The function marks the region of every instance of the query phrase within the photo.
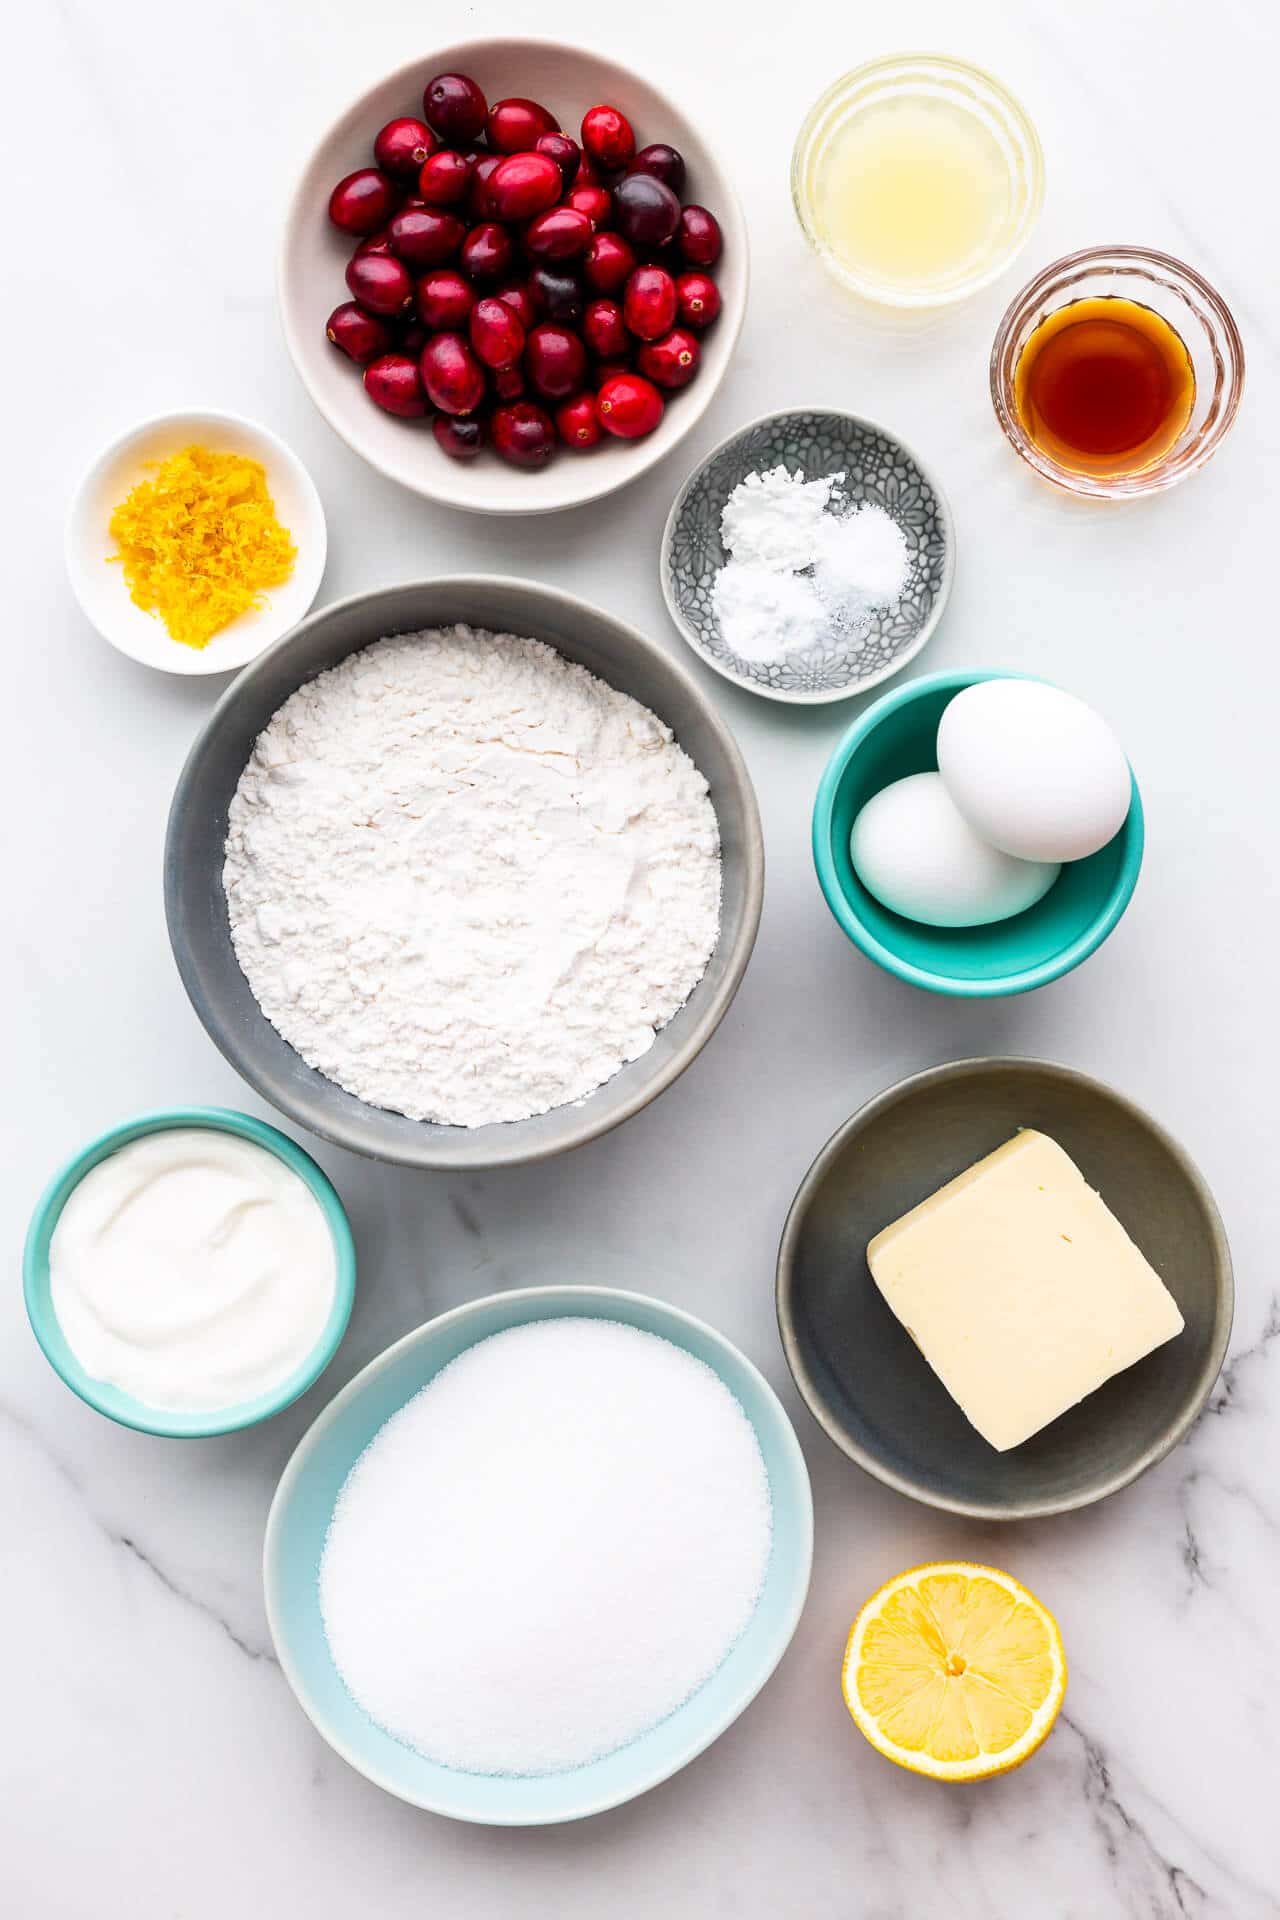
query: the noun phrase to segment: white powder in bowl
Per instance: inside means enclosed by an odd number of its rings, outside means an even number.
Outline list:
[[[564,1317],[510,1329],[467,1349],[385,1424],[354,1466],[337,1500],[320,1566],[320,1603],[329,1649],[345,1685],[370,1718],[412,1749],[451,1768],[483,1774],[536,1775],[571,1769],[619,1749],[680,1707],[718,1668],[752,1616],[765,1577],[773,1538],[768,1478],[754,1430],[735,1397],[705,1364],[663,1339],[618,1322]]]

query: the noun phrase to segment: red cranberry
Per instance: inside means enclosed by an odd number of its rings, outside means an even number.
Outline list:
[[[497,217],[509,221],[525,220],[555,205],[563,191],[560,173],[554,161],[544,154],[521,152],[504,157],[487,182],[488,195]]]
[[[541,134],[536,141],[534,150],[551,158],[559,169],[564,187],[568,188],[573,185],[581,164],[582,156],[579,146],[571,137],[559,132]]]
[[[654,143],[640,150],[632,163],[632,170],[649,174],[663,182],[678,196],[683,188],[686,170],[683,156],[673,147],[664,143]]]
[[[407,324],[395,322],[397,334],[395,350],[416,360],[420,355],[432,331],[416,320],[411,319]]]
[[[599,165],[607,169],[616,169],[628,166],[636,153],[635,137],[629,122],[623,114],[613,107],[601,105],[589,109],[582,120],[581,135],[583,148]]]
[[[502,458],[517,466],[535,468],[543,466],[555,450],[555,433],[551,419],[542,408],[528,401],[518,401],[513,404],[501,406],[494,411],[491,422],[492,441],[495,449]]]
[[[470,414],[483,398],[485,387],[483,372],[465,339],[458,333],[438,333],[429,340],[420,357],[420,373],[428,398],[442,412],[452,415]]]
[[[471,313],[469,323],[470,343],[476,355],[489,369],[499,369],[512,366],[518,361],[525,347],[525,329],[510,305],[496,297],[485,297],[478,301]]]
[[[607,380],[598,392],[596,399],[597,412],[602,426],[611,434],[624,439],[637,439],[653,431],[662,419],[664,404],[660,392],[648,379],[627,372]]]
[[[521,97],[512,97],[496,103],[489,111],[486,124],[486,133],[489,147],[496,152],[505,155],[533,151],[541,134],[560,132],[559,123],[549,111],[534,101]]]
[[[631,374],[634,370],[630,356],[597,362],[594,369],[593,384],[598,392],[609,381],[619,376]]]
[[[403,263],[389,255],[372,254],[354,256],[346,268],[346,282],[354,298],[365,311],[384,317],[400,313],[409,307],[413,298],[413,280]]]
[[[379,132],[374,143],[374,154],[379,167],[395,177],[411,180],[416,177],[424,162],[437,148],[436,138],[424,122],[416,118],[402,117],[390,121]]]
[[[518,365],[495,370],[491,376],[494,391],[500,401],[508,402],[521,398],[525,394],[526,386],[522,370]]]
[[[622,287],[636,267],[636,255],[627,241],[617,234],[605,232],[595,234],[585,258],[584,271],[587,282],[594,291],[603,294],[612,294]]]
[[[600,170],[590,155],[583,153],[578,171],[575,180],[575,185],[604,185]]]
[[[525,355],[525,370],[534,388],[545,397],[559,400],[581,388],[586,375],[586,356],[582,341],[578,335],[559,325],[544,323],[535,327],[529,335]]]
[[[583,213],[590,221],[593,228],[597,230],[607,226],[612,216],[612,195],[604,187],[593,185],[575,186],[565,197],[565,205]]]
[[[722,252],[722,238],[720,226],[714,216],[705,207],[690,205],[683,208],[680,215],[678,231],[678,245],[683,258],[692,265],[705,268],[714,264]]]
[[[427,206],[435,208],[455,206],[467,196],[474,163],[462,154],[449,150],[441,150],[430,156],[421,169],[418,180],[418,193]]]
[[[455,269],[444,267],[434,269],[421,277],[416,285],[415,304],[419,320],[432,331],[459,331],[465,328],[476,299],[476,293],[467,280]]]
[[[663,390],[674,390],[687,385],[697,374],[700,357],[700,345],[691,332],[679,327],[672,329],[664,338],[644,344],[637,357],[638,371]]]
[[[475,415],[457,417],[438,412],[432,420],[432,431],[439,447],[453,459],[470,460],[479,453],[484,443],[485,434],[483,421]]]
[[[445,73],[431,78],[424,91],[424,112],[429,125],[444,140],[456,147],[467,146],[479,138],[485,127],[487,115],[487,105],[484,94],[475,81],[463,74]]]
[[[562,441],[576,450],[586,450],[597,444],[601,437],[601,428],[596,412],[594,398],[590,393],[582,393],[565,402],[556,410],[555,419],[557,430]]]
[[[365,168],[346,176],[332,191],[328,205],[329,219],[343,231],[355,235],[369,235],[386,225],[398,202],[394,184],[388,176],[377,169]]]
[[[663,246],[676,232],[681,219],[680,202],[668,186],[651,174],[633,172],[619,182],[612,192],[616,226],[633,246],[648,248]]]
[[[560,325],[572,327],[581,323],[585,305],[582,284],[577,275],[562,268],[539,265],[530,273],[527,285],[535,309]]]
[[[511,270],[514,258],[514,246],[510,235],[506,228],[493,222],[486,222],[473,228],[466,236],[461,248],[460,261],[463,270],[474,279],[493,280],[507,275]]]
[[[576,257],[585,252],[592,239],[592,225],[586,214],[567,206],[559,206],[543,212],[530,222],[524,233],[524,242],[528,253],[536,259],[561,260]]]
[[[480,220],[492,219],[494,212],[487,185],[503,156],[495,154],[482,154],[476,160],[472,170],[467,202],[469,210]]]
[[[687,326],[701,330],[711,325],[721,311],[721,297],[715,282],[706,274],[696,271],[691,271],[678,276],[676,284],[679,319]]]
[[[598,359],[611,361],[627,356],[630,346],[621,308],[617,302],[609,299],[596,299],[587,306],[582,325],[583,336],[589,349]]]
[[[365,312],[355,302],[347,302],[336,308],[326,323],[326,335],[329,341],[362,367],[388,352],[392,344],[391,331],[384,321]]]
[[[427,404],[417,365],[412,359],[402,354],[389,353],[373,361],[364,371],[364,386],[371,399],[384,410],[402,417],[419,417],[427,412]]]
[[[498,289],[497,297],[509,305],[516,314],[526,331],[535,324],[536,311],[527,286],[521,282],[516,282]]]
[[[392,218],[388,230],[392,249],[397,258],[419,271],[441,264],[457,253],[466,233],[464,223],[454,214],[429,207],[404,209]]]
[[[659,266],[639,266],[626,283],[623,307],[623,315],[627,328],[641,340],[652,341],[667,333],[675,321],[677,306],[676,285],[670,274]]]
[[[389,254],[391,250],[390,235],[386,229],[382,229],[363,240],[355,250],[357,257],[369,254]]]

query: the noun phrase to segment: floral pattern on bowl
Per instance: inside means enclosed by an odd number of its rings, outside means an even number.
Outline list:
[[[672,617],[689,645],[708,665],[736,684],[775,700],[814,704],[856,696],[901,670],[928,642],[945,608],[954,575],[955,541],[951,512],[939,484],[908,448],[880,427],[857,416],[832,411],[796,410],[761,417],[726,440],[695,470],[676,497],[664,533],[660,563],[663,590]],[[873,616],[869,629],[856,635],[832,632],[810,647],[764,662],[745,660],[730,649],[720,633],[712,596],[715,577],[728,558],[720,535],[721,512],[731,492],[748,474],[780,465],[809,480],[844,472],[831,497],[838,512],[871,502],[890,512],[904,529],[913,559],[908,586],[896,606]]]

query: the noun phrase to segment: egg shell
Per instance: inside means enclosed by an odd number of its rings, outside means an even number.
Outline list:
[[[849,848],[855,872],[871,894],[891,911],[920,924],[944,928],[977,927],[1009,918],[1034,905],[1050,888],[1061,870],[1056,863],[1028,862],[1000,852],[974,833],[951,799],[939,774],[928,772],[902,778],[871,797],[855,817]]]
[[[1091,707],[1062,690],[1038,681],[1004,678],[979,682],[956,695],[942,714],[937,741],[938,766],[950,796],[977,834],[1002,851],[1025,860],[1062,862],[1084,859],[1104,847],[1123,826],[1131,801],[1131,772],[1123,751],[1111,728]]]

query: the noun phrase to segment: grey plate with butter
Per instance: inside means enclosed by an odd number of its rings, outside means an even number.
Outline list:
[[[203,727],[179,779],[170,812],[164,859],[165,906],[171,944],[187,993],[212,1039],[245,1080],[282,1112],[324,1139],[372,1157],[424,1168],[479,1168],[539,1160],[584,1143],[619,1124],[654,1099],[688,1066],[717,1027],[737,990],[754,945],[763,894],[763,847],[754,790],[733,736],[689,673],[640,632],[572,595],[518,578],[478,575],[449,577],[369,591],[314,613],[238,676]],[[584,1100],[523,1121],[470,1129],[422,1122],[367,1105],[307,1065],[262,1015],[232,949],[222,877],[229,802],[260,731],[293,690],[380,637],[459,622],[539,638],[650,708],[666,723],[708,781],[722,843],[722,908],[719,940],[704,977],[649,1050]]]
[[[1189,1430],[1219,1376],[1230,1332],[1234,1293],[1229,1248],[1212,1195],[1189,1157],[1149,1115],[1122,1095],[1071,1068],[1024,1058],[989,1058],[943,1065],[906,1079],[874,1098],[839,1129],[816,1159],[796,1196],[783,1233],[777,1272],[777,1311],[784,1349],[799,1391],[832,1440],[860,1466],[900,1492],[939,1508],[987,1519],[1022,1519],[1080,1508],[1123,1487],[1164,1456]],[[1026,1126],[1046,1132],[1067,1151],[1159,1273],[1185,1317],[1184,1333],[1106,1384],[1019,1448],[1001,1454],[989,1446],[970,1425],[882,1298],[867,1269],[866,1248],[874,1234]]]

